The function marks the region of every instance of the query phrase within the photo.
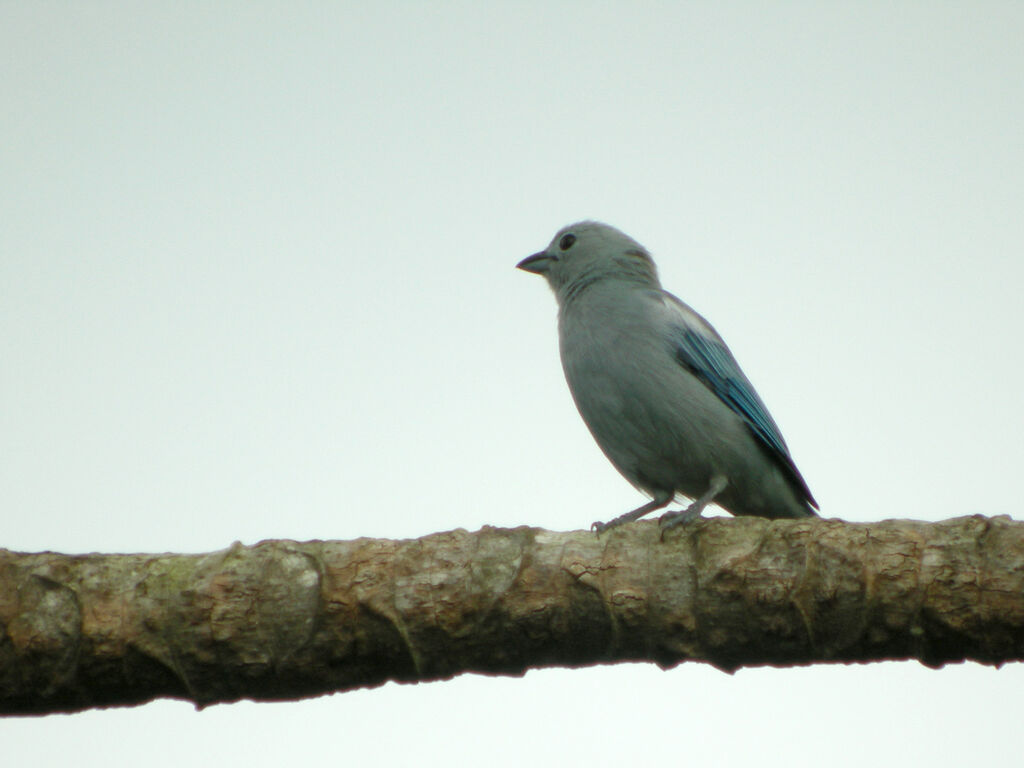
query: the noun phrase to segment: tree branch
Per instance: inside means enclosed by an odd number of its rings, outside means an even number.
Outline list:
[[[673,531],[661,543],[656,522],[632,523],[600,538],[589,532],[558,533],[535,528],[458,530],[413,540],[273,541],[201,555],[103,555],[23,554],[0,550],[0,713],[41,713],[140,703],[159,697],[184,698],[201,706],[247,698],[261,700],[291,699],[397,681],[439,680],[468,671],[519,675],[529,668],[646,660],[667,668],[685,660],[702,660],[731,671],[741,666],[914,659],[931,666],[968,659],[993,665],[1024,658],[1024,522],[975,516],[934,523],[900,520],[855,525],[835,520],[770,521],[758,518],[713,518]]]

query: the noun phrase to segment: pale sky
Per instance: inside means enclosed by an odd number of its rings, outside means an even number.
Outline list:
[[[666,287],[707,317],[725,338],[776,419],[825,516],[854,521],[1020,513],[1024,227],[1024,7],[1017,3],[400,3],[0,3],[0,509],[4,509],[0,546],[21,551],[202,552],[269,538],[410,538],[454,528],[527,525],[570,531],[619,514],[644,500],[603,458],[573,407],[558,362],[554,298],[542,280],[513,268],[568,222],[593,217],[620,227],[652,250]],[[449,682],[352,692],[298,703],[221,705],[199,713],[181,701],[64,716],[0,720],[3,760],[11,765],[178,766],[190,762],[259,766],[326,760],[372,765],[738,764],[860,766],[872,755],[888,764],[996,765],[1018,760],[1023,666],[925,668],[915,663],[722,672],[694,663],[664,673],[650,664],[531,672],[523,679],[465,676]]]

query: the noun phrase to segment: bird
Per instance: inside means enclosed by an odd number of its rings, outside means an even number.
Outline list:
[[[607,522],[595,522],[591,527],[599,534],[668,506],[673,500],[691,500],[685,510],[665,512],[658,520],[662,538],[667,530],[701,518],[704,508],[713,503],[736,516],[759,516],[772,519],[815,517],[819,506],[795,464],[778,427],[721,336],[700,314],[662,287],[652,255],[634,239],[608,224],[587,220],[559,229],[547,248],[520,261],[516,268],[545,277],[557,300],[560,357],[566,379],[576,407],[601,450],[620,473],[650,501]]]

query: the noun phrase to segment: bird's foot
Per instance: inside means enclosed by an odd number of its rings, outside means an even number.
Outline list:
[[[660,540],[664,541],[666,532],[676,527],[702,518],[702,514],[703,505],[699,506],[695,503],[685,509],[680,511],[674,511],[665,513],[659,518]]]
[[[708,490],[685,509],[680,511],[664,513],[659,520],[660,538],[663,542],[666,531],[694,520],[700,519],[703,509],[709,504],[727,487],[728,481],[726,477],[721,475],[715,475],[712,479]]]
[[[638,508],[623,514],[607,522],[596,522],[592,524],[591,529],[595,531],[599,537],[602,533],[625,523],[632,522],[657,509],[662,508],[671,502],[672,494],[667,492],[661,492],[656,495],[654,499]]]

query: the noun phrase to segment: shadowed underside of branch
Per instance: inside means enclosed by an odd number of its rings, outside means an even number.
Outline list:
[[[158,697],[184,698],[201,705],[242,699],[291,699],[395,681],[439,680],[464,672],[519,674],[530,668],[645,660],[669,667],[685,660],[705,661],[729,671],[742,666],[915,659],[932,666],[967,660],[996,664],[1024,658],[1024,522],[976,516],[935,523],[895,520],[866,524],[814,519],[775,522],[757,518],[713,518],[673,531],[661,543],[656,522],[630,524],[600,538],[588,532],[557,533],[535,528],[458,530],[413,540],[273,541],[201,555],[84,555],[0,553],[0,713],[42,713],[141,703]]]

